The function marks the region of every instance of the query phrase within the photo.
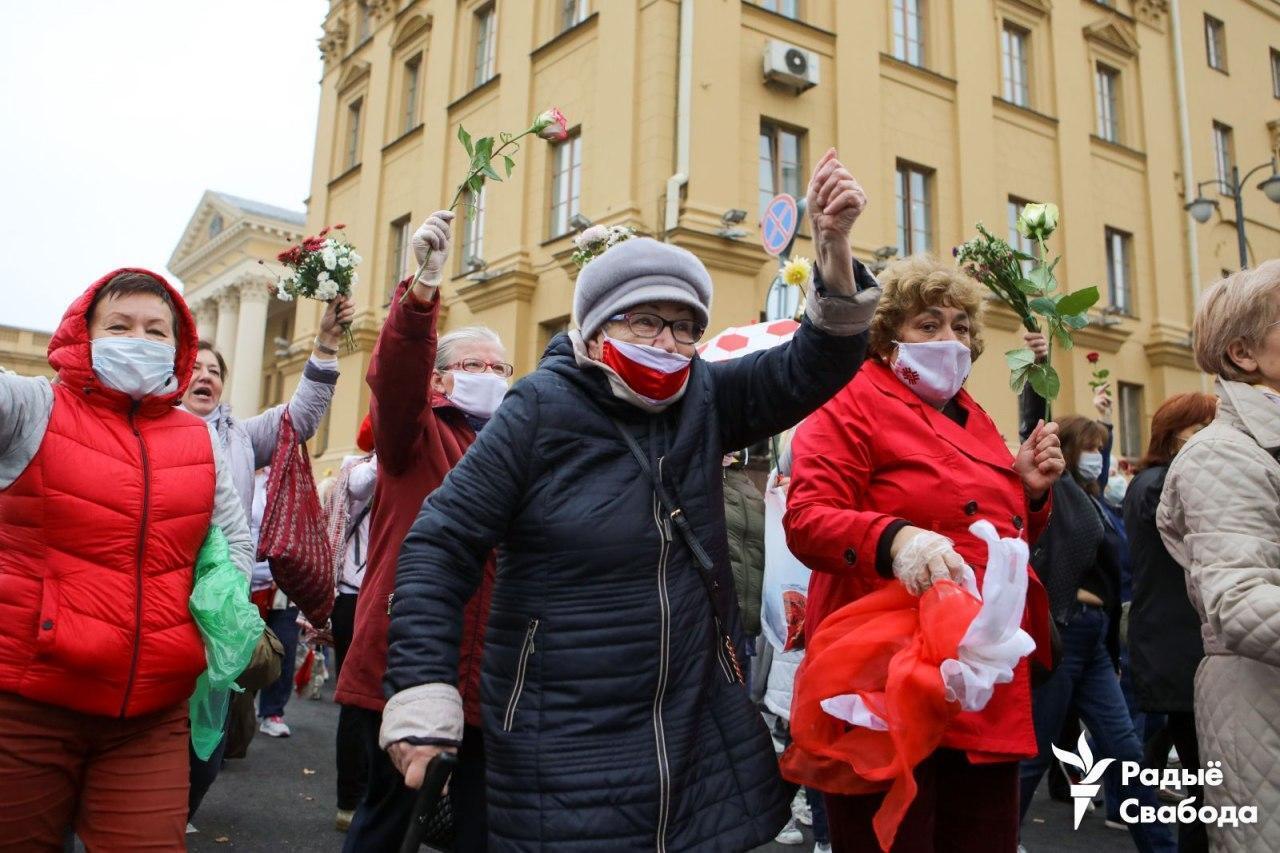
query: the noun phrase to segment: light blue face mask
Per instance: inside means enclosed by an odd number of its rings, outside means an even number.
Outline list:
[[[175,392],[179,384],[175,374],[175,362],[176,348],[171,345],[142,338],[117,336],[94,339],[91,343],[92,363],[95,374],[103,385],[139,400],[147,396]]]
[[[1123,504],[1129,482],[1126,478],[1118,474],[1109,477],[1104,492],[1104,498],[1107,503],[1114,507],[1120,508]]]
[[[1080,454],[1077,470],[1084,479],[1088,481],[1094,481],[1098,479],[1102,473],[1103,467],[1103,458],[1101,453],[1096,451],[1087,451]]]

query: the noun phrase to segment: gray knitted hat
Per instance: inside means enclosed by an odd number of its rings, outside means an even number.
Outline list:
[[[610,317],[641,304],[660,301],[678,302],[692,309],[695,319],[704,326],[708,324],[712,295],[712,283],[706,268],[698,258],[687,250],[649,238],[632,238],[611,247],[583,267],[577,279],[574,297],[574,313],[584,339],[590,339]]]

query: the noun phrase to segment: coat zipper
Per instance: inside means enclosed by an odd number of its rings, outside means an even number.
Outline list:
[[[522,694],[527,673],[527,667],[529,659],[535,650],[534,639],[540,620],[536,618],[530,620],[520,654],[515,684],[506,709],[503,726],[503,731],[510,732],[514,724],[515,711]]]
[[[666,853],[666,835],[670,812],[671,786],[669,759],[665,737],[663,709],[669,675],[670,629],[671,610],[667,584],[667,565],[673,539],[669,519],[665,517],[655,488],[653,499],[653,509],[655,522],[660,538],[660,546],[657,577],[660,608],[660,652],[658,664],[658,682],[653,704],[653,721],[658,762],[659,784],[659,809],[656,830],[656,853]],[[658,476],[661,480],[664,457],[658,457]]]
[[[145,443],[136,424],[135,417],[140,403],[135,402],[129,416],[129,425],[138,443],[142,463],[143,485],[143,502],[138,534],[136,563],[135,568],[135,626],[133,650],[129,674],[121,706],[120,717],[125,718],[130,696],[136,677],[140,654],[140,646],[142,637],[143,573],[146,536],[149,519],[150,487],[150,468],[149,457]]]

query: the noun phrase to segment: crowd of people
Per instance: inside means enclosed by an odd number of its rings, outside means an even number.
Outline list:
[[[793,338],[768,350],[715,364],[697,357],[715,291],[706,267],[689,251],[643,236],[620,241],[582,267],[574,288],[575,329],[552,340],[535,371],[518,382],[500,336],[481,326],[439,334],[440,288],[453,242],[453,214],[433,213],[411,239],[422,270],[395,290],[366,375],[371,403],[353,452],[319,488],[334,603],[327,624],[311,624],[256,546],[277,497],[268,474],[283,438],[306,442],[327,414],[339,376],[339,344],[356,306],[341,296],[328,305],[297,389],[286,404],[242,418],[222,402],[226,357],[199,337],[181,294],[155,272],[121,268],[94,282],[68,309],[48,349],[54,381],[0,374],[0,850],[62,851],[75,835],[89,851],[179,850],[224,761],[244,756],[254,733],[283,738],[297,660],[332,655],[336,687],[336,823],[349,853],[399,850],[429,767],[444,752],[458,757],[448,788],[454,850],[747,850],[771,842],[799,845],[809,824],[818,851],[1017,851],[1028,806],[1046,774],[1050,796],[1072,802],[1086,789],[1140,851],[1280,850],[1280,264],[1271,260],[1215,284],[1196,307],[1194,353],[1217,393],[1176,393],[1156,408],[1142,459],[1115,459],[1109,387],[1098,387],[1093,412],[1046,418],[1043,399],[1025,391],[1012,442],[964,386],[984,350],[982,288],[953,265],[922,255],[894,261],[876,277],[851,254],[850,233],[868,200],[832,150],[813,169],[807,200],[816,264]],[[187,708],[213,641],[187,604],[214,530],[262,623],[212,754],[193,746]],[[778,645],[761,629],[768,557],[766,509],[741,452],[778,436],[768,488],[786,512],[776,523],[790,557],[810,571],[801,642]],[[970,632],[929,633],[963,610],[962,629],[994,615],[998,600],[1013,613],[1008,658],[954,681]],[[1116,763],[1104,775],[1061,757],[1079,745]],[[854,623],[876,633],[858,654],[831,657]],[[1170,768],[1187,783],[1177,789],[1126,768]],[[1014,556],[1008,578],[993,568],[998,543]],[[1049,341],[1029,332],[1025,344],[1044,359]]]

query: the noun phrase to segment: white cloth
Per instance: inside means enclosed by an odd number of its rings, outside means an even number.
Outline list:
[[[256,556],[266,504],[266,494],[267,468],[255,472],[251,503],[250,528],[250,537]],[[256,592],[270,587],[274,581],[268,560],[254,562],[251,584],[252,590]]]
[[[338,593],[355,594],[359,592],[366,572],[368,558],[370,519],[371,513],[365,511],[372,501],[377,479],[377,455],[367,458],[358,455],[345,458],[342,466],[352,466],[347,482],[348,524],[358,520],[354,530],[348,528],[345,545],[345,553],[338,582]]]
[[[783,522],[786,510],[786,487],[778,485],[779,477],[776,470],[770,473],[764,495],[765,511],[765,566],[761,607],[761,626],[763,635],[777,653],[782,653],[787,639],[787,622],[784,593],[806,597],[811,571],[788,550]]]

